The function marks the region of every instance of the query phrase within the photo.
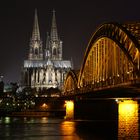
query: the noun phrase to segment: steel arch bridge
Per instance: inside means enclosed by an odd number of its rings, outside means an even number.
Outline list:
[[[77,84],[78,86],[78,77],[79,71],[76,71],[72,70],[68,72],[66,79],[64,83],[63,94],[63,95],[67,94],[65,95],[69,94],[73,94],[76,93],[78,89]]]
[[[92,89],[106,87],[134,81],[140,78],[140,23],[135,22],[135,23],[120,24],[118,23],[106,23],[100,26],[93,35],[90,40],[87,47],[79,74],[77,78],[78,79],[77,84],[72,86],[71,91],[73,91],[72,88],[77,86],[77,89],[85,89],[85,91],[89,89],[92,90]],[[68,84],[64,84],[65,94],[68,90],[70,91],[70,85],[68,88]],[[70,83],[70,79],[69,76],[66,79],[65,83]],[[74,76],[72,78],[71,82],[72,81],[74,81]],[[73,84],[76,84],[76,82],[73,82]]]

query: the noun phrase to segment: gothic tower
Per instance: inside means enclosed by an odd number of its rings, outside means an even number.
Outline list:
[[[39,91],[53,87],[54,88],[58,87],[57,88],[61,89],[63,85],[63,83],[67,73],[71,68],[71,61],[62,59],[62,42],[59,38],[58,36],[57,29],[55,14],[55,11],[53,10],[52,22],[51,27],[50,33],[47,33],[47,36],[45,50],[43,48],[43,44],[41,39],[40,36],[39,26],[38,21],[37,10],[35,10],[35,14],[34,21],[33,30],[30,42],[30,46],[29,55],[27,60],[24,60],[23,77],[23,85],[26,86],[36,89],[36,90],[38,93],[36,94],[39,94]]]
[[[62,42],[58,37],[57,28],[55,15],[55,11],[53,9],[52,23],[50,37],[50,51],[51,59],[54,60],[62,60]]]
[[[32,60],[43,60],[43,53],[42,46],[42,42],[40,38],[40,34],[38,21],[37,10],[35,10],[35,14],[34,23],[32,35],[30,42],[30,45],[29,58],[27,59]]]

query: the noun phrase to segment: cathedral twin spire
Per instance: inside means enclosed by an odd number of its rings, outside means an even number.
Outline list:
[[[62,40],[61,42],[58,38],[57,28],[56,24],[55,11],[53,10],[52,24],[51,28],[50,37],[48,33],[47,35],[46,46],[45,55],[45,59],[48,59],[49,58],[53,60],[62,60]],[[35,10],[34,24],[33,29],[32,35],[30,43],[30,49],[29,56],[29,60],[43,60],[43,51],[42,42],[40,36],[39,26],[38,21],[37,10]]]
[[[51,29],[51,40],[54,41],[58,41],[57,27],[56,24],[55,11],[53,10],[52,24]]]
[[[40,40],[40,34],[38,21],[37,10],[36,8],[35,10],[35,14],[34,21],[34,25],[32,35],[32,39],[35,40]]]
[[[38,21],[37,10],[35,10],[34,24],[33,29],[32,35],[30,43],[29,59],[30,60],[43,60],[43,55],[42,42],[40,38],[40,34]]]

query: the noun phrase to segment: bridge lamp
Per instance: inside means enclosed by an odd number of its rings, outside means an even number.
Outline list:
[[[117,98],[117,99],[114,100],[118,103],[118,104],[124,101],[124,99]],[[125,100],[126,100],[126,99],[125,98]]]
[[[116,99],[115,100],[118,104],[118,99]]]

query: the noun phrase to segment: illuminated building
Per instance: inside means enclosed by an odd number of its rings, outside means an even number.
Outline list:
[[[32,35],[30,42],[30,47],[28,59],[24,61],[23,75],[23,85],[28,86],[34,88],[38,89],[37,90],[45,88],[47,89],[52,87],[61,89],[64,80],[68,71],[72,68],[72,64],[71,61],[67,60],[63,60],[62,53],[62,42],[59,38],[58,36],[57,29],[55,14],[55,11],[53,11],[52,23],[50,35],[48,34],[47,33],[47,37],[45,49],[43,49],[43,44],[40,35],[38,20],[37,11],[35,11],[35,15],[34,24]]]

